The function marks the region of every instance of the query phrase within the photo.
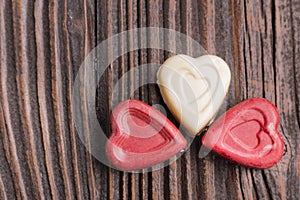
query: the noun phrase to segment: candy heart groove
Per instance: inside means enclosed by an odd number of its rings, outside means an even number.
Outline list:
[[[261,129],[261,125],[259,121],[255,120],[248,120],[250,121],[243,122],[237,125],[231,129],[229,131],[229,135],[231,139],[235,141],[235,142],[248,149],[254,149],[259,143],[259,139],[258,134],[260,133]],[[249,131],[247,135],[245,135],[243,134],[245,130],[247,130]],[[248,137],[252,135],[254,135],[257,137]]]
[[[186,140],[175,126],[161,113],[150,106],[140,101],[134,100],[127,100],[116,106],[111,115],[112,135],[108,140],[106,145],[107,157],[114,166],[122,170],[135,170],[150,167],[166,160],[175,155],[183,149],[184,149],[187,143]]]
[[[279,119],[279,115],[275,106],[269,101],[263,98],[252,98],[241,103],[232,108],[222,115],[209,129],[202,139],[202,144],[226,158],[241,164],[244,165],[257,168],[267,168],[272,166],[280,160],[283,154],[284,148],[284,143],[278,131]]]
[[[217,56],[209,55],[205,55],[195,59],[185,55],[176,55],[166,60],[159,69],[157,75],[157,81],[163,98],[165,102],[178,121],[192,134],[195,135],[199,133],[212,119],[216,114],[220,107],[227,93],[231,77],[230,70],[226,62]]]

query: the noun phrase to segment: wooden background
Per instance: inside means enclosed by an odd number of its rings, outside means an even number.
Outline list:
[[[105,1],[91,0],[0,0],[0,7],[0,87],[0,199],[176,199],[300,199],[300,193],[300,68],[300,0],[235,0],[161,1],[109,0]],[[243,100],[252,97],[265,97],[275,103],[280,113],[281,123],[279,128],[285,143],[286,151],[280,163],[270,169],[262,170],[252,169],[236,165],[212,153],[200,160],[197,155],[201,145],[197,137],[189,150],[177,161],[169,166],[158,171],[141,174],[129,174],[113,170],[101,164],[88,153],[76,133],[71,110],[71,90],[74,79],[81,63],[90,50],[109,36],[128,29],[153,26],[174,29],[190,36],[204,46],[209,53],[218,55],[227,61],[232,71],[233,78],[227,98],[227,108],[231,107]],[[161,63],[170,55],[166,52],[148,49],[131,52],[117,59],[106,72],[99,85],[97,92],[97,110],[100,123],[105,126],[108,134],[110,129],[108,118],[112,102],[124,99],[128,91],[123,91],[120,96],[111,96],[112,85],[128,70],[143,63]],[[156,85],[147,85],[135,92],[133,97],[151,104],[163,102]],[[133,82],[155,78],[155,72],[146,70],[141,75],[132,77]]]

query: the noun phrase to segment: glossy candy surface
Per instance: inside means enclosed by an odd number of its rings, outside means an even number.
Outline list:
[[[175,126],[161,113],[152,107],[140,101],[134,100],[127,100],[117,105],[113,111],[111,116],[112,134],[107,143],[106,149],[108,158],[113,165],[119,169],[126,170],[135,170],[150,167],[166,160],[175,155],[183,149],[184,149],[187,143],[186,140]]]
[[[284,149],[284,143],[278,131],[279,119],[279,115],[277,109],[271,102],[263,98],[252,98],[241,103],[232,108],[222,115],[209,129],[202,139],[202,143],[207,147],[214,150],[217,153],[228,159],[246,166],[257,168],[269,168],[278,162],[283,155]]]
[[[208,125],[216,114],[223,102],[229,87],[231,76],[230,70],[226,62],[217,56],[209,55],[205,55],[197,58],[193,58],[185,55],[178,55],[171,57],[164,62],[157,73],[158,84],[163,98],[165,102],[178,121],[193,135],[197,134],[207,125]]]

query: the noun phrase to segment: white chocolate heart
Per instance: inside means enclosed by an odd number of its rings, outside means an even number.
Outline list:
[[[214,55],[206,55],[195,58],[190,57],[186,55],[176,55],[166,60],[159,69],[157,75],[158,84],[163,98],[170,110],[176,118],[191,134],[196,135],[210,122],[217,113],[225,97],[229,87],[231,76],[230,69],[224,60]]]

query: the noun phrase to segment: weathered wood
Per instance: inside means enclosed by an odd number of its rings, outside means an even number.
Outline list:
[[[258,0],[248,1],[222,0],[180,1],[170,0],[166,1],[152,0],[146,1],[136,0],[121,1],[76,0],[46,1],[14,0],[0,0],[0,164],[0,199],[173,199],[300,199],[300,193],[300,24],[300,0]],[[281,124],[279,129],[285,142],[286,151],[282,160],[272,168],[264,170],[251,169],[236,165],[213,153],[204,158],[198,158],[198,152],[201,145],[197,137],[190,148],[180,159],[166,167],[157,171],[139,174],[124,173],[108,168],[94,158],[86,149],[78,137],[73,121],[72,104],[72,86],[79,67],[88,53],[97,45],[112,35],[129,29],[148,26],[164,27],[179,31],[195,39],[210,53],[221,57],[229,64],[233,77],[223,110],[228,109],[244,99],[258,96],[267,98],[275,104],[280,112]],[[98,120],[107,135],[111,132],[109,121],[110,111],[118,102],[130,98],[139,99],[150,104],[164,104],[157,85],[145,85],[133,92],[135,86],[155,80],[155,70],[144,68],[137,74],[131,71],[129,77],[130,85],[121,82],[118,95],[113,93],[114,86],[125,73],[141,65],[149,63],[161,63],[173,53],[153,49],[142,49],[121,56],[111,64],[99,82],[96,93],[96,108]],[[135,37],[122,38],[122,43],[128,42],[131,46]],[[170,40],[165,43],[170,47],[175,47],[175,41]],[[166,107],[169,119],[177,124]],[[196,53],[191,49],[187,49],[189,53]]]

